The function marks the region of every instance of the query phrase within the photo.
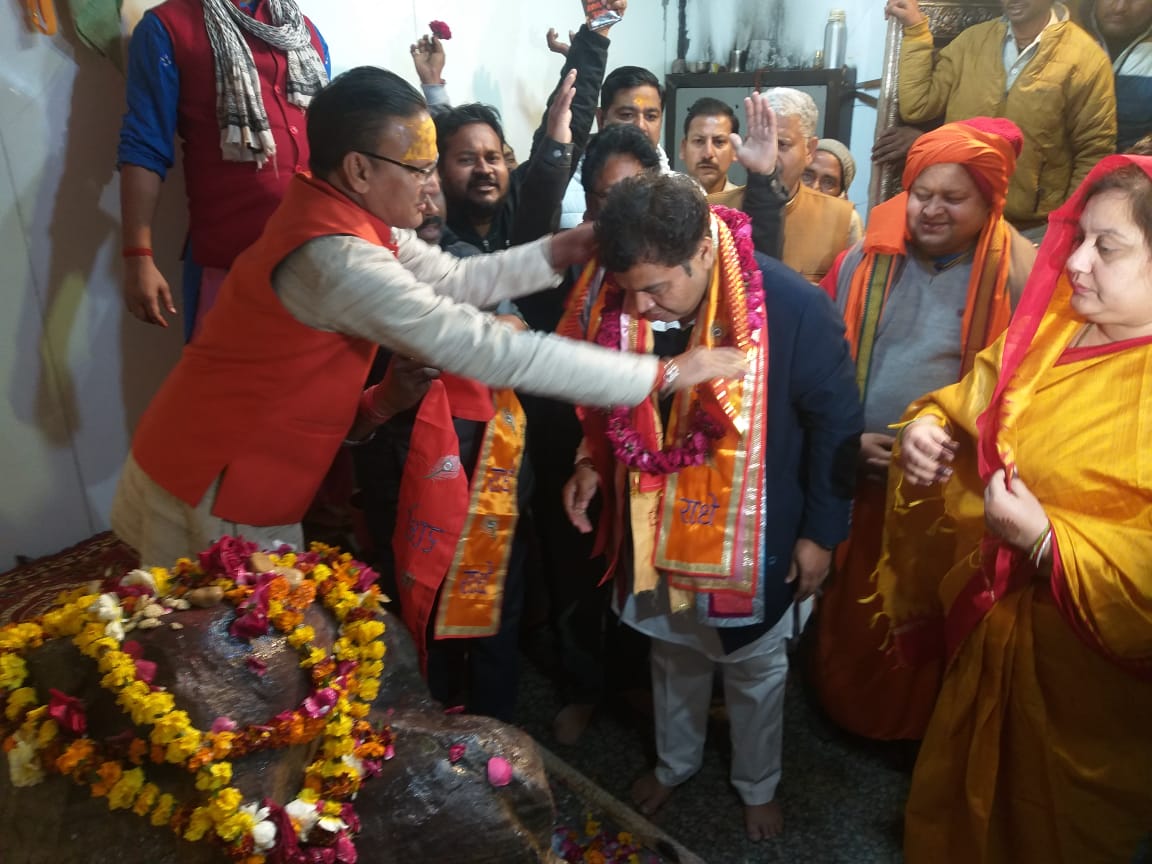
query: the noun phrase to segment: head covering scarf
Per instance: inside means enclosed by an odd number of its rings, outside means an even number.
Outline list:
[[[962,353],[961,376],[970,369],[976,354],[1004,330],[1012,314],[1007,286],[1011,230],[1003,215],[1009,180],[1014,170],[1023,133],[1009,120],[977,117],[968,121],[947,124],[918,138],[907,155],[902,183],[906,191],[928,167],[941,164],[960,164],[970,173],[991,207],[976,242],[962,329]],[[863,242],[865,257],[852,275],[845,313],[848,340],[862,377],[867,379],[867,358],[859,355],[870,295],[880,290],[886,298],[899,268],[893,266],[893,256],[906,256],[910,237],[907,224],[908,191],[872,208]],[[878,310],[883,304],[872,304]]]
[[[835,139],[820,138],[816,150],[827,152],[834,156],[842,166],[842,188],[845,192],[850,186],[856,175],[856,163],[849,150],[843,143]]]

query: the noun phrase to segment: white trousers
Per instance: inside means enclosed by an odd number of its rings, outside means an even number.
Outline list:
[[[746,805],[766,804],[774,799],[781,772],[784,694],[788,667],[787,638],[792,632],[793,613],[790,609],[775,628],[752,644],[719,661],[722,672],[726,706],[729,717],[732,748],[730,779]],[[651,661],[657,756],[655,775],[664,786],[678,786],[697,772],[702,765],[715,662],[693,647],[656,638],[651,641]]]

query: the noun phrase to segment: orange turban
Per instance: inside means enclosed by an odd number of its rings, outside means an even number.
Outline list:
[[[918,138],[908,152],[902,179],[903,186],[906,191],[925,169],[933,165],[949,163],[961,164],[968,172],[997,216],[1003,209],[1009,181],[1015,169],[1016,160],[1023,143],[1022,131],[1011,121],[1003,118],[976,117],[970,120],[947,124]]]
[[[1009,120],[982,117],[948,124],[919,137],[908,152],[902,181],[906,191],[927,167],[939,164],[958,164],[966,168],[990,206],[990,214],[976,242],[963,325],[961,375],[969,369],[977,352],[995,339],[1006,326],[1012,314],[1007,285],[1011,230],[1002,215],[1008,186],[1023,139],[1021,131]],[[863,242],[864,258],[852,276],[845,311],[848,341],[857,361],[868,294],[875,286],[878,263],[907,254],[907,214],[908,192],[904,192],[871,209]],[[879,272],[888,274],[883,289],[885,299],[898,268],[884,264]]]

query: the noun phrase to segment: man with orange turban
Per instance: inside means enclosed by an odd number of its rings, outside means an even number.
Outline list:
[[[890,430],[912,400],[963,377],[978,351],[993,341],[1005,327],[1035,258],[1035,249],[1002,217],[1008,186],[1024,138],[1016,125],[1006,119],[978,118],[946,125],[919,138],[909,152],[903,177],[904,192],[872,210],[864,239],[841,257],[822,283],[844,316],[865,414],[852,532],[838,552],[837,567],[819,604],[817,651],[813,655],[814,686],[832,720],[857,735],[888,740],[921,738],[935,700],[941,671],[933,666],[913,670],[897,666],[887,648],[888,630],[874,621],[879,608],[872,579],[880,551],[888,468],[895,439]]]

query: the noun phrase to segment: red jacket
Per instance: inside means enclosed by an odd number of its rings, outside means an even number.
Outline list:
[[[214,63],[200,0],[167,0],[151,10],[169,33],[180,80],[177,129],[183,141],[184,167],[189,205],[189,231],[195,261],[202,266],[228,269],[238,254],[255,241],[279,203],[293,175],[308,168],[309,151],[304,110],[286,99],[287,55],[241,31],[251,51],[261,85],[261,95],[277,150],[276,157],[258,170],[255,162],[228,162],[221,158]],[[258,2],[254,14],[257,21],[271,23],[266,2]],[[312,23],[307,22],[314,47],[323,58],[323,45]]]
[[[287,524],[300,521],[355,419],[358,400],[377,346],[365,340],[312,328],[297,321],[283,306],[270,283],[275,268],[294,250],[320,235],[350,235],[394,250],[390,228],[324,182],[298,174],[258,241],[237,258],[201,328],[148,408],[135,433],[131,450],[140,466],[160,486],[190,506],[199,503],[214,480],[224,474],[212,512],[227,521],[259,526]]]

